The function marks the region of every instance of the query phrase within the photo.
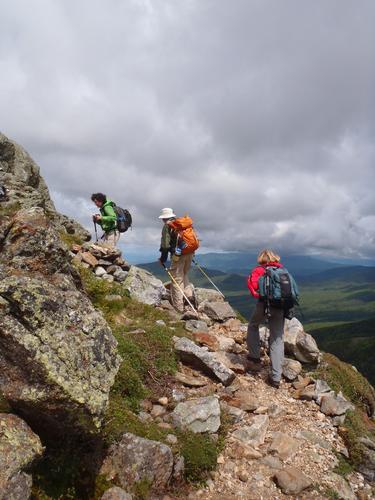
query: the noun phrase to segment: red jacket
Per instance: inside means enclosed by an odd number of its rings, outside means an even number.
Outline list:
[[[254,268],[248,278],[247,283],[249,289],[254,298],[259,298],[259,292],[258,294],[259,286],[259,278],[264,275],[265,271],[268,266],[276,267],[280,268],[284,266],[281,263],[277,262],[271,262],[269,263],[264,265],[260,265]]]

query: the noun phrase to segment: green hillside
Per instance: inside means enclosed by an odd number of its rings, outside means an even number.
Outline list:
[[[375,343],[375,317],[366,320],[355,322],[329,327],[315,329],[309,331],[316,339],[320,349],[334,354],[342,360],[352,364],[369,380],[372,385],[375,385],[375,365],[374,361]]]

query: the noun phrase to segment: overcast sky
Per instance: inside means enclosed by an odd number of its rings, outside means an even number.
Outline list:
[[[89,226],[94,208],[89,200],[91,192],[102,191],[134,214],[134,231],[124,237],[130,247],[157,247],[160,236],[160,223],[157,218],[162,207],[171,207],[179,214],[190,213],[205,247],[220,250],[254,250],[271,245],[281,252],[316,253],[354,257],[375,255],[375,1],[369,0],[108,0],[14,0],[2,4],[0,40],[0,103],[1,131],[24,146],[39,164],[58,208]]]

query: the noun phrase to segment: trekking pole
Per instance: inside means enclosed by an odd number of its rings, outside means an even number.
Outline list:
[[[193,261],[194,263],[206,278],[214,287],[221,295],[225,300],[225,296],[215,284],[212,280],[202,268],[193,257]]]
[[[173,282],[178,288],[187,302],[194,312],[198,315],[197,311],[196,310],[189,299],[188,298],[173,276],[169,270],[165,265],[164,263],[161,263],[163,267]]]
[[[94,226],[96,238],[96,243],[98,243],[98,239],[97,226],[95,219],[93,222],[94,222]]]

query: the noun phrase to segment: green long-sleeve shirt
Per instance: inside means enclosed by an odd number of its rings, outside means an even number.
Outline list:
[[[102,228],[105,233],[107,233],[117,228],[117,217],[113,207],[113,202],[108,199],[106,201],[100,209],[101,216],[101,220],[98,221]]]

